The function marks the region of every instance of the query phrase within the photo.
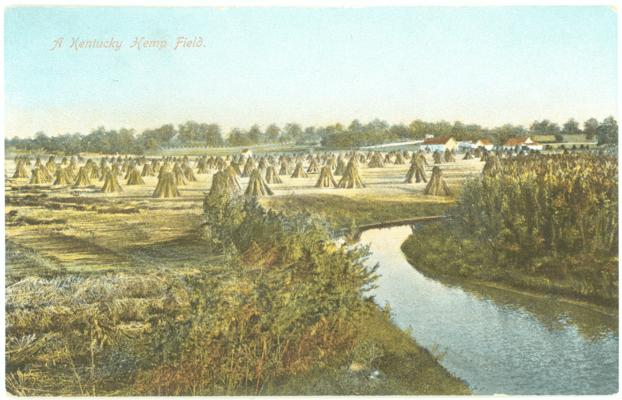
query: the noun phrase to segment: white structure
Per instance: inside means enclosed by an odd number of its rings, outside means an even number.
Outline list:
[[[473,150],[477,148],[483,148],[490,151],[494,148],[493,144],[490,140],[486,139],[479,139],[474,141],[462,141],[458,142],[458,148],[460,151]]]
[[[438,136],[436,137],[426,138],[421,145],[422,150],[428,150],[432,152],[437,151],[443,152],[447,149],[452,150],[456,150],[458,145],[453,137],[445,136]]]
[[[474,147],[477,148],[484,148],[489,151],[493,149],[494,147],[493,143],[490,140],[486,139],[480,139],[474,142]]]
[[[517,148],[531,150],[537,150],[541,151],[543,149],[543,145],[533,141],[530,137],[525,138],[510,138],[504,143],[503,148],[506,149],[513,149]]]

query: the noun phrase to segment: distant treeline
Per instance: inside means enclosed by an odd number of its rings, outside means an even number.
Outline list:
[[[597,137],[599,144],[617,143],[617,122],[614,117],[609,117],[600,122],[591,118],[584,122],[582,127],[576,120],[570,119],[561,126],[548,120],[534,121],[528,129],[522,126],[508,124],[491,129],[475,124],[467,124],[457,121],[452,124],[446,121],[434,122],[415,120],[409,124],[392,124],[376,119],[366,124],[354,119],[347,127],[339,123],[322,127],[309,126],[305,128],[295,123],[289,123],[282,127],[272,124],[263,129],[256,124],[247,130],[237,128],[231,129],[225,140],[220,125],[213,123],[200,123],[189,121],[176,127],[172,124],[167,124],[155,129],[148,129],[139,134],[133,129],[107,130],[102,126],[87,134],[76,133],[50,137],[43,132],[36,133],[34,138],[19,138],[5,139],[5,147],[19,150],[57,152],[72,154],[81,152],[126,153],[140,154],[162,148],[179,147],[196,147],[249,146],[261,144],[283,143],[298,144],[314,144],[321,143],[322,147],[333,149],[346,149],[395,141],[423,139],[427,134],[438,135],[451,135],[457,140],[473,140],[483,138],[491,139],[496,144],[503,144],[508,138],[530,135],[555,135],[560,141],[565,134],[584,134],[589,138]]]

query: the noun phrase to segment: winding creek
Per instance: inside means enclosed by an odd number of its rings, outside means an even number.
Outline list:
[[[402,328],[410,328],[413,336],[420,345],[442,356],[442,363],[450,372],[467,382],[473,392],[479,394],[609,394],[618,392],[618,340],[617,319],[585,307],[552,299],[481,287],[477,291],[468,287],[451,286],[426,277],[410,265],[399,248],[412,231],[408,225],[386,229],[369,230],[362,233],[360,243],[369,244],[371,252],[368,265],[380,264],[378,286],[373,293],[378,304],[390,304],[394,321]]]

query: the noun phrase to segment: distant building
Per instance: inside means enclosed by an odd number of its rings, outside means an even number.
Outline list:
[[[458,148],[463,151],[476,149],[477,148],[483,148],[490,151],[494,148],[493,144],[490,140],[486,139],[479,139],[472,141],[464,141],[458,142]]]
[[[484,148],[489,151],[493,149],[494,147],[493,143],[488,139],[480,139],[476,141],[474,141],[474,147],[477,148]]]
[[[474,142],[470,141],[459,141],[458,140],[457,145],[459,151],[464,151],[471,150],[475,148]]]
[[[515,138],[510,138],[504,143],[503,148],[506,149],[513,149],[517,148],[531,150],[543,150],[543,145],[537,142],[533,141],[530,137],[525,138],[521,138],[513,137]]]
[[[421,145],[421,148],[425,150],[429,150],[432,152],[437,151],[443,152],[447,149],[451,150],[455,150],[457,148],[457,144],[456,140],[452,137],[448,136],[435,136],[437,137],[426,138]]]

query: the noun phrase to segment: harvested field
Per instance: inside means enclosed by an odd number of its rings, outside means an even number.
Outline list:
[[[280,282],[279,271],[260,279],[259,270],[246,256],[234,262],[227,253],[213,251],[205,237],[204,199],[211,187],[216,168],[200,174],[194,158],[187,162],[197,179],[177,185],[180,196],[172,198],[153,198],[158,176],[143,176],[144,184],[127,185],[122,172],[118,177],[122,192],[102,193],[103,180],[91,179],[91,185],[82,187],[29,184],[29,178],[5,179],[6,283],[11,295],[11,320],[22,323],[11,331],[11,371],[7,376],[11,392],[17,394],[152,394],[159,368],[131,367],[143,377],[130,376],[116,377],[115,354],[119,351],[125,357],[140,349],[142,338],[172,345],[176,342],[166,337],[154,336],[158,320],[173,324],[176,336],[183,333],[176,321],[192,318],[193,312],[186,311],[187,304],[173,302],[175,309],[171,317],[163,314],[167,309],[162,302],[190,295],[189,282],[201,282],[207,292],[222,291],[216,298],[225,299],[232,287],[233,300],[244,295],[244,286],[238,286],[241,275],[246,285],[251,277],[264,284],[273,280]],[[352,322],[352,333],[345,336],[351,345],[366,346],[370,343],[386,348],[387,356],[376,364],[387,374],[387,380],[369,385],[363,375],[353,377],[348,367],[352,357],[346,345],[339,342],[329,344],[341,349],[321,367],[285,375],[261,390],[240,384],[238,388],[224,390],[201,377],[202,393],[251,393],[342,394],[359,393],[358,385],[364,384],[363,393],[468,393],[466,386],[441,367],[434,355],[419,347],[406,332],[400,331],[380,309],[370,303],[359,311],[366,319]],[[406,184],[404,180],[409,166],[388,164],[382,168],[369,168],[362,163],[358,170],[365,187],[356,189],[316,188],[317,172],[303,179],[280,174],[281,184],[268,184],[274,195],[258,197],[265,208],[317,217],[324,222],[335,237],[352,233],[353,226],[416,216],[442,214],[456,198],[423,195],[425,184]],[[93,339],[72,336],[61,326],[69,320],[91,327],[91,312],[104,320],[110,311],[117,330],[131,332],[126,348],[113,345],[104,349],[94,364],[84,347],[70,351],[68,347]],[[457,193],[463,179],[482,171],[480,161],[465,161],[443,166],[448,183]],[[126,293],[122,281],[134,285],[144,280],[163,290],[156,296]],[[39,359],[28,351],[45,343],[56,334],[65,344]],[[83,296],[91,292],[91,287],[104,288],[116,301],[89,297],[88,304],[72,296],[74,285]],[[35,312],[23,305],[34,300],[41,291],[54,292],[60,288],[51,306],[43,302]],[[36,325],[28,318],[45,313],[41,338],[30,335]],[[15,163],[9,159],[5,163],[7,176],[13,176]],[[249,177],[238,177],[242,192],[248,187]],[[62,367],[44,364],[52,356]],[[414,382],[410,376],[425,376],[425,381]],[[149,346],[145,360],[156,354]],[[191,393],[184,388],[165,393]],[[234,374],[220,373],[218,377],[227,379]],[[243,312],[233,302],[235,315]],[[31,365],[40,372],[27,373]],[[90,388],[83,387],[81,381],[89,381]],[[57,319],[64,323],[50,326]],[[71,373],[73,362],[79,363]],[[389,330],[392,336],[383,339]]]
[[[126,185],[120,180],[124,192],[109,194],[99,192],[102,181],[85,188],[59,187],[48,185],[29,185],[27,179],[6,179],[6,239],[8,254],[7,276],[11,279],[27,274],[23,253],[35,255],[39,261],[29,268],[71,272],[99,272],[132,268],[148,268],[157,263],[159,267],[203,264],[208,256],[202,247],[199,231],[202,223],[202,204],[204,196],[211,186],[212,174],[196,174],[197,180],[178,187],[182,197],[170,199],[157,199],[150,197],[157,183],[157,177],[145,176],[143,185]],[[388,164],[383,168],[369,168],[364,165],[360,166],[360,174],[367,187],[358,189],[316,188],[315,183],[319,174],[310,174],[308,178],[281,177],[283,184],[269,184],[275,195],[261,198],[262,203],[270,207],[315,213],[325,217],[337,228],[348,227],[352,222],[369,223],[409,216],[428,215],[441,209],[453,199],[422,195],[426,183],[406,184],[404,178],[409,166]],[[477,160],[460,161],[442,166],[446,180],[450,186],[457,188],[466,177],[479,173],[483,164]],[[4,162],[7,176],[12,176],[16,165],[11,159]],[[239,178],[242,188],[246,188],[249,178]],[[23,256],[17,256],[12,250],[18,251]]]

